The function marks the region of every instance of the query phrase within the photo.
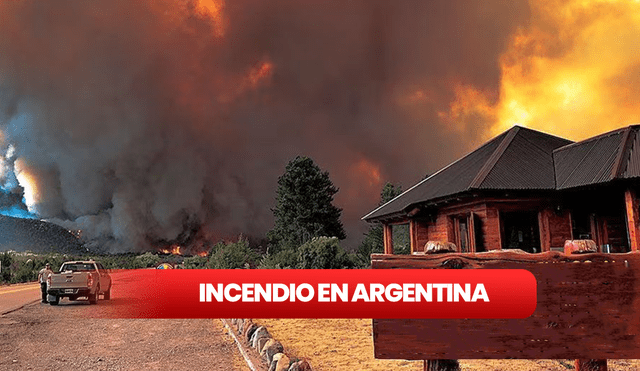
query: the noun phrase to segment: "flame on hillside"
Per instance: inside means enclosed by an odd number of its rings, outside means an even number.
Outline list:
[[[160,249],[160,252],[164,254],[181,255],[181,246],[171,246],[170,248],[162,249]]]

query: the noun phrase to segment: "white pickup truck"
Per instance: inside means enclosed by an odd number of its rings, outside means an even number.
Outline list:
[[[71,300],[75,300],[81,297],[85,297],[89,299],[90,304],[96,304],[100,295],[103,295],[105,300],[110,300],[111,283],[111,277],[101,264],[94,261],[70,261],[62,264],[59,271],[49,276],[47,283],[48,302],[52,305],[58,305],[60,299],[66,297]]]

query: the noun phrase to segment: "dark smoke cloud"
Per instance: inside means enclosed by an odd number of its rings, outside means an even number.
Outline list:
[[[337,200],[353,244],[358,242],[365,225],[358,219],[377,204],[380,187],[388,180],[408,186],[477,144],[488,124],[480,120],[456,130],[438,118],[438,112],[449,109],[455,84],[469,84],[495,92],[499,83],[498,58],[514,29],[528,20],[527,2],[407,1],[227,1],[224,10],[224,37],[215,36],[218,24],[193,1],[141,1],[123,0],[51,1],[19,0],[0,4],[0,121],[5,152],[11,144],[29,172],[37,176],[40,201],[31,211],[76,230],[112,251],[148,248],[163,243],[191,241],[196,230],[212,239],[237,234],[260,235],[271,227],[276,181],[288,160],[299,154],[310,156],[329,173],[340,190]],[[424,93],[416,103],[409,97],[418,89]],[[381,176],[371,175],[377,166]]]

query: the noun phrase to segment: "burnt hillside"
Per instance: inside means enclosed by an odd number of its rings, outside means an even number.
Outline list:
[[[0,251],[12,250],[19,251],[76,253],[83,251],[81,244],[74,235],[64,228],[54,224],[43,221],[31,219],[23,219],[0,215]]]

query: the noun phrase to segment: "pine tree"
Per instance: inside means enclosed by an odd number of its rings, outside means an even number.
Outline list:
[[[322,236],[335,237],[341,240],[347,238],[340,218],[342,210],[333,205],[333,199],[338,190],[330,180],[328,172],[324,172],[315,164],[311,158],[298,156],[287,164],[284,174],[278,179],[278,186],[276,196],[276,205],[273,211],[275,219],[274,228],[266,234],[270,242],[270,253],[286,250],[296,250],[300,246],[314,238]]]

